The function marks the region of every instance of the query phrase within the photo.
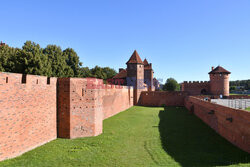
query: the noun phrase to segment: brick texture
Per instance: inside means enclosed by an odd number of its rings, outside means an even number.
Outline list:
[[[250,153],[250,112],[249,112],[242,110],[230,108],[216,104],[208,102],[198,98],[189,96],[185,100],[185,105],[187,109],[188,109],[207,124],[212,128],[219,134],[233,144],[245,151],[249,153]]]
[[[164,105],[169,106],[184,106],[184,100],[187,95],[188,95],[188,92],[175,91],[171,92],[165,91],[146,91],[142,92],[140,97],[139,104],[143,106],[160,106]]]
[[[14,157],[52,140],[56,138],[56,82],[57,82],[56,78],[50,78],[48,81],[47,77],[28,75],[26,77],[21,74],[7,73],[0,73],[0,143],[0,160],[2,160]]]
[[[58,136],[64,138],[74,138],[92,136],[96,136],[102,133],[102,121],[107,118],[116,114],[132,106],[133,104],[133,89],[129,89],[129,87],[123,86],[105,85],[101,79],[89,78],[59,78],[58,81],[59,85],[58,86]]]

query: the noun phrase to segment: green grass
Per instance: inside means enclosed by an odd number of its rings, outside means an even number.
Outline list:
[[[105,166],[111,167],[116,166],[123,166],[127,167],[140,166],[162,166],[177,167],[175,166],[191,167],[202,166],[200,167],[223,166],[250,166],[250,154],[243,152],[218,135],[194,115],[190,115],[185,108],[168,107],[164,109],[160,107],[134,107],[104,121],[104,132],[101,136],[70,140],[66,139],[58,139],[24,154],[16,158],[0,162],[0,166],[24,166],[35,167],[58,166],[62,167],[65,166],[69,167],[78,166],[94,166],[98,167]]]
[[[230,95],[240,95],[238,96],[242,95],[246,95],[250,96],[250,94],[238,94],[230,93]]]
[[[250,111],[250,107],[245,109],[248,111]]]

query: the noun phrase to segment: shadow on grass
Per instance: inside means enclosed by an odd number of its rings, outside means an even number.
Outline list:
[[[240,150],[220,136],[213,130],[194,115],[190,115],[186,109],[182,107],[166,107],[164,111],[160,111],[159,115],[160,121],[159,126],[159,130],[161,138],[162,146],[166,153],[170,155],[177,162],[183,167],[192,166],[192,167],[199,166],[205,167],[214,166],[223,166],[236,164],[243,163],[250,163],[250,154],[247,153]]]

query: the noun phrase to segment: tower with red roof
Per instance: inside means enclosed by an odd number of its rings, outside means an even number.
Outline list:
[[[216,67],[217,68],[212,67],[212,71],[210,73],[209,71],[210,79],[210,93],[214,95],[218,95],[229,96],[229,77],[231,73],[232,72],[227,71],[227,70],[220,66]]]
[[[133,86],[134,88],[134,104],[136,105],[138,102],[141,92],[145,89],[144,84],[144,65],[139,55],[136,50],[135,50],[130,58],[127,62],[127,82],[128,86]]]

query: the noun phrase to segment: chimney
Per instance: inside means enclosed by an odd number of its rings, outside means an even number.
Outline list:
[[[212,68],[212,72],[214,70],[214,66],[212,66],[211,70]]]
[[[119,73],[123,70],[125,70],[123,68],[119,68]]]

